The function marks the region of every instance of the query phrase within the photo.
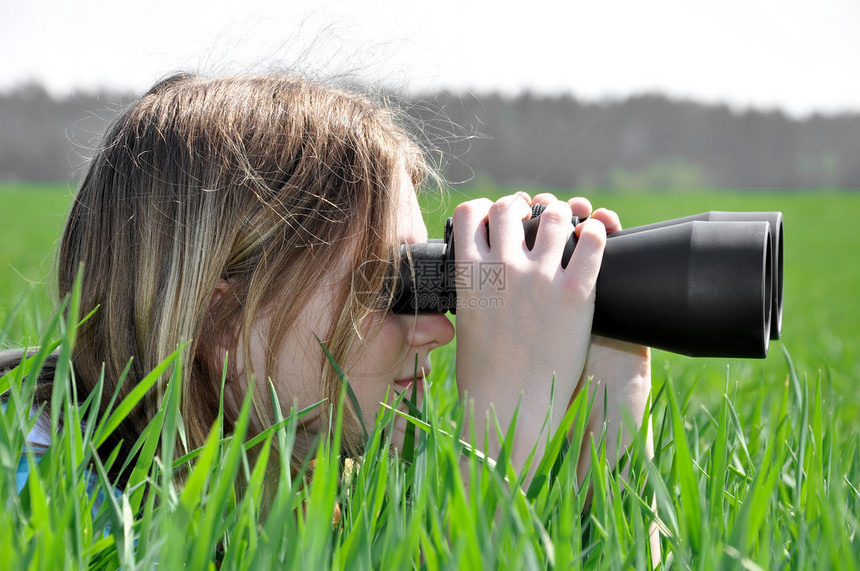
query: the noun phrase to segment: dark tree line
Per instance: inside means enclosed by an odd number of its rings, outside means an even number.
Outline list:
[[[5,179],[32,181],[62,181],[79,178],[110,119],[126,104],[131,100],[131,96],[116,93],[82,94],[59,100],[54,99],[40,85],[30,84],[21,87],[10,93],[0,95],[0,180]]]
[[[825,187],[860,188],[860,114],[814,116],[799,121],[778,112],[747,111],[737,112],[723,106],[671,100],[659,95],[638,96],[619,101],[588,103],[569,97],[542,97],[526,94],[513,98],[496,94],[474,95],[442,93],[403,101],[416,126],[426,134],[428,146],[441,161],[447,178],[454,182],[489,179],[499,184],[571,188],[692,188],[696,187],[783,188]],[[0,178],[37,181],[78,179],[108,120],[132,98],[122,94],[79,94],[55,101],[38,85],[29,85],[0,96]]]
[[[745,111],[740,113],[723,106],[671,100],[659,95],[639,96],[616,102],[585,103],[570,97],[538,97],[527,94],[512,99],[496,95],[466,96],[444,93],[416,104],[413,114],[434,126],[433,133],[447,134],[451,144],[440,147],[459,159],[451,160],[447,173],[453,181],[486,174],[498,183],[564,187],[675,187],[793,188],[814,187],[860,188],[860,115],[814,116],[798,121],[778,112]]]

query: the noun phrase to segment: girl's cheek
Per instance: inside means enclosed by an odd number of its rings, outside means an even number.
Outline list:
[[[380,329],[371,343],[371,349],[369,352],[368,372],[373,374],[380,375],[391,373],[397,362],[399,354],[402,350],[403,345],[400,340],[399,328],[389,323],[385,323]]]
[[[400,360],[404,358],[409,351],[407,337],[411,316],[391,315],[384,328],[385,341],[386,351],[392,360]]]

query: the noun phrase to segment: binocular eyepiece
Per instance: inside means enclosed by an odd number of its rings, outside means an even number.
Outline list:
[[[770,340],[781,336],[783,285],[783,224],[781,212],[724,212],[714,211],[614,232],[608,236],[596,288],[595,310],[592,329],[595,334],[696,357],[766,357]],[[391,309],[398,313],[457,311],[456,284],[467,277],[503,289],[503,269],[463,267],[456,262],[452,218],[447,219],[444,239],[402,246],[400,264]],[[533,246],[544,205],[534,205],[531,219],[523,222],[527,247]],[[560,263],[565,268],[578,240],[571,232]]]

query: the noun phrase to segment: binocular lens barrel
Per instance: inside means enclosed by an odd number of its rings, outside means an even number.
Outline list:
[[[602,335],[697,357],[766,357],[768,349],[772,315],[772,291],[771,236],[768,222],[712,222],[692,221],[653,230],[614,237],[607,247],[598,277],[593,332]]]
[[[752,222],[765,221],[770,224],[771,236],[771,272],[774,279],[772,295],[772,313],[770,339],[775,340],[781,338],[783,295],[783,217],[781,212],[751,212],[711,211],[703,213],[626,229],[614,234],[619,236],[695,221],[732,222]]]
[[[609,234],[597,283],[593,333],[696,357],[766,357],[770,339],[777,339],[781,332],[783,270],[782,215],[778,212],[710,212],[633,228]],[[452,218],[446,224],[445,239],[404,246],[391,310],[399,313],[457,311],[457,270]],[[533,219],[524,222],[526,244],[530,249],[534,241],[542,208],[533,208]],[[565,267],[577,243],[572,232],[560,262]]]

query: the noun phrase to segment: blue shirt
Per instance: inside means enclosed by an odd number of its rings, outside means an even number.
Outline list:
[[[50,435],[43,429],[37,425],[28,436],[25,446],[33,451],[34,460],[37,465],[41,460],[50,440]],[[25,451],[23,450],[16,469],[16,483],[17,493],[20,495],[27,483],[31,470],[31,464]],[[99,480],[97,474],[87,470],[87,493],[91,496],[96,489]],[[92,516],[95,517],[105,499],[104,490],[99,490],[92,509]],[[115,488],[114,496],[118,498],[122,495],[121,491]],[[0,403],[5,414],[6,402]]]

